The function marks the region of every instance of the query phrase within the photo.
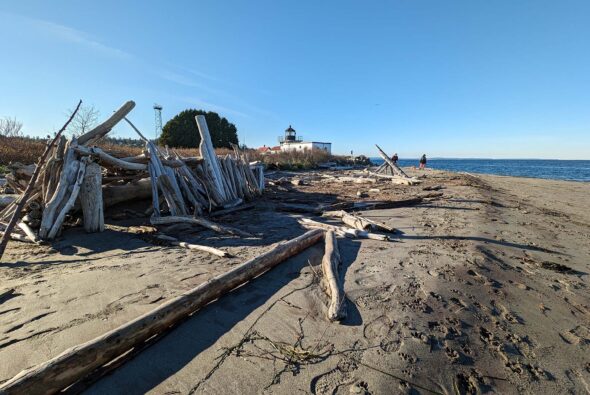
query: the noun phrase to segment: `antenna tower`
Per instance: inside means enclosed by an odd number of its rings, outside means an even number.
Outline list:
[[[155,138],[158,139],[162,132],[162,119],[161,112],[163,108],[162,106],[158,104],[154,104],[153,108],[155,112]]]

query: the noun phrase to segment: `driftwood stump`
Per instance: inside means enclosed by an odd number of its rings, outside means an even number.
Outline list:
[[[104,211],[102,191],[102,180],[101,167],[96,163],[91,163],[87,165],[85,174],[80,192],[80,201],[83,213],[84,229],[89,233],[103,232],[104,228]]]

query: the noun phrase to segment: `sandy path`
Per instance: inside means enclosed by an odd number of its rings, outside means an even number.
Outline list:
[[[588,210],[582,212],[590,198],[590,184],[486,176],[472,177],[433,171],[427,173],[426,184],[444,184],[445,198],[414,207],[370,212],[372,217],[401,229],[398,242],[343,240],[339,243],[344,266],[349,318],[341,325],[327,323],[324,318],[325,300],[316,275],[322,250],[320,244],[202,310],[131,362],[90,388],[88,393],[374,393],[470,393],[492,391],[499,393],[583,393],[590,389],[590,299],[588,292],[590,221]],[[148,245],[132,237],[124,250],[110,250],[95,262],[80,261],[81,248],[68,258],[75,262],[2,268],[2,284],[17,288],[20,295],[0,304],[0,322],[5,340],[0,340],[0,356],[3,378],[50,356],[69,345],[76,344],[154,306],[156,302],[198,284],[206,274],[223,270],[265,248],[260,241],[254,248],[227,247],[241,256],[231,261]],[[236,218],[235,224],[246,228],[255,221],[268,237],[264,244],[302,232],[291,217],[256,210]],[[42,330],[74,320],[75,324],[56,333]],[[30,339],[6,345],[12,339],[25,337],[38,332]],[[81,325],[76,322],[86,313],[91,317]],[[75,302],[66,302],[68,294],[77,294]],[[397,187],[402,194],[417,187]],[[52,349],[42,350],[45,343],[54,345]],[[53,259],[41,254],[38,261]],[[8,331],[26,321],[26,325]]]

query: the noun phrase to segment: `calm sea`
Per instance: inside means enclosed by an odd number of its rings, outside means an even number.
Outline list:
[[[531,160],[509,159],[429,159],[426,166],[436,169],[460,172],[479,173],[510,176],[565,180],[582,181],[590,182],[590,160]],[[400,166],[418,166],[418,159],[400,159],[398,162]],[[374,164],[379,165],[384,161],[380,158],[370,158]]]

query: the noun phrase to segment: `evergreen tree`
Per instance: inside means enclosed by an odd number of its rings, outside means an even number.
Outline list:
[[[231,148],[231,143],[238,144],[237,130],[236,126],[228,121],[225,117],[220,117],[218,113],[192,109],[188,109],[179,113],[165,124],[158,142],[161,145],[167,145],[171,147],[179,147],[194,148],[199,146],[201,138],[198,130],[195,118],[196,115],[204,115],[208,126],[214,148]]]

